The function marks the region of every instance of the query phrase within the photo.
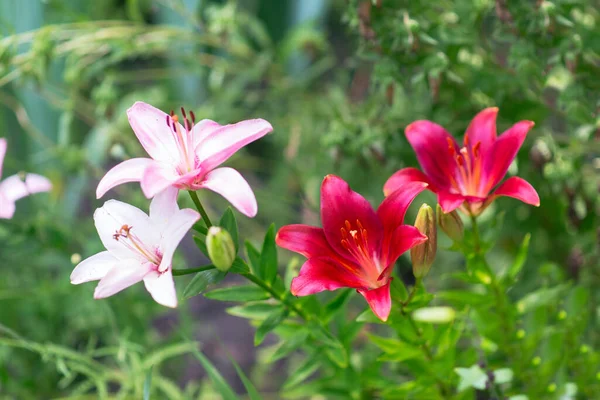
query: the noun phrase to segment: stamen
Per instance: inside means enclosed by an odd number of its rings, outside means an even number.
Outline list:
[[[171,120],[169,115],[167,113],[166,118],[166,123],[168,127],[171,127]]]
[[[347,230],[350,231],[351,229],[351,225],[348,220],[345,220],[345,225]]]
[[[480,152],[481,142],[477,142],[473,148],[473,152],[474,158],[479,158]]]
[[[456,154],[455,160],[456,158],[456,161],[461,168],[464,164],[464,159],[461,154],[457,155]]]
[[[450,154],[453,155],[456,153],[455,147],[453,141],[448,137],[447,136],[448,149]]]
[[[186,113],[184,107],[180,107],[182,115],[183,115],[184,119],[186,119],[187,118]]]
[[[192,124],[195,124],[196,120],[195,115],[193,112],[194,111],[189,110],[191,111],[189,112],[192,120]]]
[[[185,120],[185,128],[188,132],[192,130],[192,127],[189,120],[186,117]]]
[[[469,143],[469,137],[468,133],[465,133],[464,138],[464,146],[467,147]]]

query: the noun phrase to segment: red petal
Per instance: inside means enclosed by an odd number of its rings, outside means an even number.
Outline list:
[[[346,229],[346,220],[350,223],[352,229],[357,230],[357,219],[367,232],[368,238],[369,254],[379,253],[379,248],[381,240],[383,236],[383,227],[380,221],[369,202],[359,194],[351,190],[347,183],[339,177],[332,175],[327,175],[322,183],[321,192],[321,218],[324,232],[328,242],[335,251],[349,260],[354,261],[354,257],[341,245],[342,238],[341,228]]]
[[[450,185],[449,175],[453,176],[456,169],[456,162],[453,155],[449,149],[449,143],[451,143],[457,153],[458,151],[458,146],[454,138],[441,126],[432,122],[425,120],[422,120],[411,123],[405,130],[406,137],[415,151],[418,160],[424,172],[438,189],[448,188]]]
[[[377,214],[380,220],[383,222],[386,233],[390,233],[403,223],[406,212],[408,208],[416,196],[424,190],[427,186],[427,184],[422,182],[411,182],[405,184],[400,188],[396,190],[389,196],[385,198],[377,210]]]
[[[423,235],[416,227],[409,225],[401,225],[393,232],[390,243],[388,257],[386,265],[393,266],[397,259],[404,253],[416,245],[423,243],[427,240],[427,236]]]
[[[493,107],[491,108],[487,108],[478,113],[473,119],[468,127],[465,136],[465,140],[468,136],[468,141],[471,146],[475,146],[479,141],[480,145],[480,150],[481,154],[485,154],[492,146],[496,139],[496,119],[498,111],[498,107]]]
[[[284,226],[279,230],[276,236],[276,242],[278,246],[303,255],[307,258],[319,257],[325,256],[336,257],[335,253],[327,241],[323,229],[306,225],[297,224]]]
[[[378,288],[369,290],[365,289],[358,289],[358,292],[365,298],[369,305],[372,310],[377,317],[383,321],[387,321],[391,310],[391,305],[390,286],[391,280],[390,278],[386,284]]]
[[[457,208],[460,207],[465,200],[465,197],[459,194],[455,194],[445,191],[439,191],[438,194],[438,202],[444,213],[448,213],[453,211]]]
[[[504,182],[497,188],[492,197],[505,196],[515,198],[524,202],[524,203],[533,205],[537,207],[540,205],[540,199],[538,194],[531,184],[519,177],[511,177]]]
[[[324,257],[308,259],[303,265],[298,276],[292,280],[291,287],[291,293],[296,296],[304,296],[320,292],[326,290],[333,290],[344,287],[356,288],[365,287],[365,282],[355,273],[359,266],[353,265],[341,264],[330,258]]]
[[[389,196],[391,194],[396,190],[401,188],[408,183],[413,182],[423,182],[429,185],[428,189],[435,192],[436,191],[430,182],[429,178],[423,173],[419,170],[415,168],[405,168],[400,170],[395,173],[388,179],[384,185],[383,191],[385,196]]]
[[[497,139],[492,148],[485,157],[484,162],[485,170],[483,178],[484,184],[483,183],[484,192],[488,192],[503,179],[511,163],[514,159],[522,144],[529,130],[533,127],[534,123],[530,121],[520,121],[507,130]]]

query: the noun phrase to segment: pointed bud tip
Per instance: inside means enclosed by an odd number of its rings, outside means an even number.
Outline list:
[[[461,218],[455,210],[446,214],[438,203],[437,208],[437,223],[444,233],[451,239],[456,242],[462,242],[464,235],[464,225]]]

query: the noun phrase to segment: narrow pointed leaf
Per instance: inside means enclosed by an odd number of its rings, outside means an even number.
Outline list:
[[[232,239],[237,253],[239,246],[238,225],[235,216],[231,207],[229,206],[222,216],[219,222],[219,226],[223,228],[228,231]]]
[[[200,294],[205,291],[208,286],[212,284],[215,284],[223,280],[226,275],[227,274],[216,269],[211,270],[203,271],[196,274],[184,290],[183,294],[184,298],[190,298]]]
[[[277,275],[277,251],[275,241],[275,237],[276,233],[274,224],[272,224],[266,234],[264,240],[260,259],[259,276],[268,283],[272,283]]]
[[[263,341],[267,334],[278,326],[282,322],[283,322],[288,315],[288,312],[286,308],[281,308],[271,313],[262,323],[257,329],[255,334],[254,343],[255,346],[259,346]]]
[[[223,398],[223,400],[238,400],[239,398],[235,393],[235,392],[219,372],[216,368],[204,354],[196,348],[193,351],[194,356],[199,360],[203,367],[213,383],[217,391]]]
[[[245,388],[247,393],[250,400],[262,400],[261,396],[256,388],[246,375],[238,364],[232,356],[228,356],[233,365]]]
[[[264,300],[270,298],[270,295],[261,288],[254,286],[232,286],[228,287],[215,289],[204,294],[204,296],[210,299],[221,301],[237,301],[242,302]]]

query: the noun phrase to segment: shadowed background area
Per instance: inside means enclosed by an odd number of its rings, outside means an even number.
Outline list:
[[[277,392],[298,360],[266,362],[275,341],[271,336],[255,350],[253,339],[255,327],[226,311],[230,304],[195,296],[171,311],[152,302],[141,284],[103,301],[93,301],[93,284],[71,286],[68,275],[80,260],[103,250],[90,216],[108,198],[119,198],[147,211],[148,203],[136,183],[119,186],[97,201],[96,185],[107,169],[128,158],[145,154],[127,122],[126,109],[139,100],[164,110],[193,109],[198,119],[209,118],[222,124],[260,117],[272,122],[274,132],[246,148],[226,163],[245,175],[256,194],[260,211],[254,220],[237,214],[241,236],[259,245],[270,222],[319,224],[319,186],[325,174],[336,173],[376,205],[383,199],[382,185],[397,169],[418,164],[403,129],[416,119],[434,120],[460,139],[472,117],[485,107],[499,106],[498,133],[522,119],[536,122],[508,173],[526,178],[538,190],[542,206],[536,209],[511,199],[499,199],[481,219],[496,244],[489,257],[503,270],[518,256],[527,233],[532,237],[521,279],[509,296],[515,300],[552,286],[534,317],[522,319],[523,328],[539,333],[536,353],[547,365],[539,377],[546,384],[565,379],[566,370],[579,362],[573,354],[584,346],[597,357],[598,340],[599,227],[600,149],[600,15],[592,0],[570,0],[518,2],[477,0],[423,2],[392,0],[258,0],[236,1],[182,0],[25,0],[0,2],[0,135],[9,141],[3,176],[23,171],[44,174],[54,183],[52,192],[19,200],[15,219],[0,221],[0,399],[93,398],[115,394],[140,398],[150,375],[157,398],[217,398],[203,368],[192,354],[192,339],[236,390],[244,388],[229,357],[236,360],[266,398],[281,398]],[[460,289],[447,277],[465,267],[462,258],[443,249],[451,244],[441,240],[438,255],[426,283],[429,289]],[[176,254],[175,268],[203,266],[208,261],[194,245],[190,233]],[[211,215],[220,215],[228,205],[217,194],[198,192]],[[579,375],[579,391],[593,398],[599,387],[592,370]],[[557,317],[571,296],[579,296],[577,319]],[[412,224],[421,202],[435,203],[435,196],[425,192],[413,203],[406,220]],[[397,262],[397,273],[410,283],[414,278],[406,255]],[[190,278],[182,276],[175,281],[180,297]],[[350,306],[356,315],[366,306],[357,297]],[[194,207],[188,197],[181,195],[180,206]],[[282,269],[292,253],[280,251]]]

